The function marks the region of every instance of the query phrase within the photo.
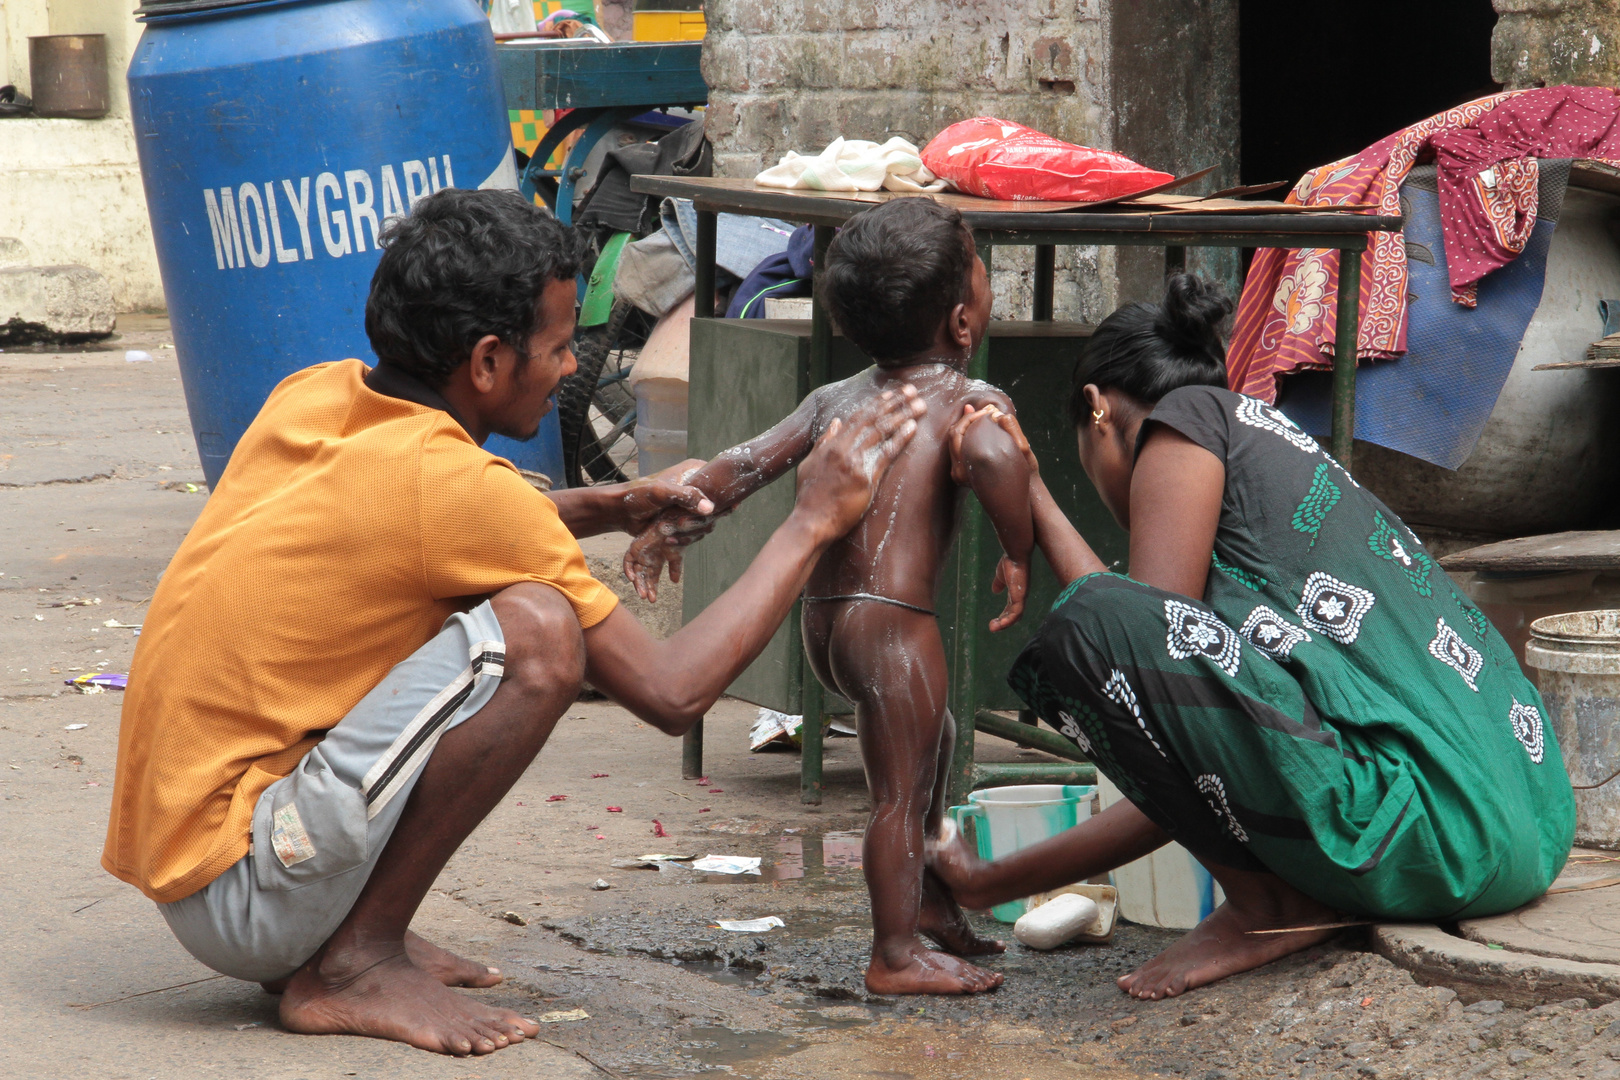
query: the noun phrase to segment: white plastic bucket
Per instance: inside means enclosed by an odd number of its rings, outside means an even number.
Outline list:
[[[1225,900],[1224,893],[1208,871],[1182,846],[1173,842],[1147,856],[1116,869],[1110,876],[1118,891],[1120,917],[1134,923],[1173,929],[1191,929]],[[1124,799],[1121,792],[1104,777],[1099,775],[1099,801],[1102,810]]]
[[[950,807],[947,812],[959,827],[972,817],[979,857],[989,860],[998,859],[1050,838],[1090,818],[1095,787],[1075,785],[1022,785],[986,789],[970,792],[968,804]],[[1027,898],[995,906],[990,913],[1001,923],[1014,923],[1030,909]]]

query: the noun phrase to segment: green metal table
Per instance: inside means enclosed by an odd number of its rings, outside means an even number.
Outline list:
[[[1168,268],[1184,265],[1186,246],[1325,248],[1358,254],[1366,249],[1368,232],[1400,229],[1403,219],[1351,211],[1286,211],[1260,205],[1223,211],[1181,212],[1125,206],[1075,211],[949,195],[936,197],[960,208],[988,267],[997,246],[1036,247],[1031,320],[994,322],[968,373],[998,385],[1012,397],[1054,496],[1106,564],[1123,564],[1127,541],[1074,462],[1073,433],[1052,403],[1065,400],[1074,358],[1091,328],[1052,320],[1057,246],[1161,246]],[[715,223],[718,212],[773,217],[814,226],[815,261],[823,259],[837,225],[892,195],[768,190],[745,180],[643,176],[631,183],[637,193],[693,200],[697,213],[696,316],[692,323],[688,452],[705,457],[752,437],[786,415],[815,387],[857,371],[870,362],[834,330],[818,300],[809,321],[725,320],[715,317]],[[950,662],[950,704],[958,727],[948,795],[956,803],[975,787],[1028,782],[1090,782],[1096,774],[1071,742],[1037,726],[1026,712],[1017,721],[997,713],[1020,708],[1003,677],[1027,634],[1025,623],[995,636],[988,633],[987,585],[999,555],[995,536],[976,501],[969,499],[936,606]],[[744,700],[804,716],[800,798],[807,803],[821,802],[824,718],[849,706],[823,689],[804,661],[797,609],[760,657],[730,689]],[[685,557],[685,614],[691,617],[729,587],[792,505],[792,484],[776,484],[750,499]],[[1360,258],[1341,260],[1330,452],[1349,467],[1355,405],[1355,348],[1359,319]],[[980,730],[1076,762],[1071,765],[993,765],[974,762],[975,737]],[[1038,558],[1024,620],[1036,619],[1063,585]],[[702,774],[702,723],[685,737],[683,775]]]
[[[575,39],[545,40],[536,39],[499,43],[497,53],[508,108],[526,110],[570,110],[546,132],[525,169],[519,186],[526,198],[541,193],[564,224],[571,222],[575,183],[583,174],[585,161],[593,146],[613,127],[646,112],[663,107],[695,107],[706,103],[708,90],[701,73],[701,42],[629,42],[606,44]],[[565,137],[581,128],[585,129],[559,172],[544,167]],[[555,180],[557,187],[554,196],[539,180]]]

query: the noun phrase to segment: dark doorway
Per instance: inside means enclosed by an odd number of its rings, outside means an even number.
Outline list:
[[[1244,184],[1297,179],[1307,170],[1350,155],[1405,126],[1463,102],[1499,90],[1490,75],[1490,38],[1497,16],[1487,0],[1240,0],[1241,173]]]

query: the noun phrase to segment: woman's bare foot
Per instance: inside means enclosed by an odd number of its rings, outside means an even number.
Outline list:
[[[312,1034],[350,1034],[396,1040],[426,1050],[459,1056],[489,1053],[537,1034],[539,1026],[511,1011],[487,1005],[449,990],[439,979],[413,964],[402,943],[353,948],[340,952],[329,948],[302,967],[288,982],[279,1009],[281,1021],[290,1031]]]
[[[1002,984],[1004,976],[997,972],[987,971],[951,955],[929,949],[919,940],[913,938],[908,945],[889,949],[874,948],[866,975],[866,989],[875,994],[969,994],[990,990]]]
[[[945,884],[934,873],[925,871],[918,931],[945,952],[960,956],[977,956],[1003,953],[1006,947],[1003,942],[979,936],[973,929],[966,916]]]
[[[1248,875],[1269,878],[1279,887],[1268,891],[1257,904],[1252,899],[1242,907],[1231,897],[1176,943],[1133,972],[1118,979],[1121,989],[1137,998],[1153,1000],[1172,996],[1260,966],[1329,939],[1338,931],[1332,929],[1278,934],[1251,934],[1247,931],[1331,923],[1339,918],[1334,911],[1269,875]]]
[[[467,959],[428,941],[411,931],[407,931],[404,940],[406,953],[412,963],[447,986],[474,988],[490,988],[504,980],[500,970]]]

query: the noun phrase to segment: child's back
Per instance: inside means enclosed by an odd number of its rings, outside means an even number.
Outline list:
[[[806,598],[864,594],[900,602],[925,610],[932,610],[941,565],[956,530],[960,487],[952,480],[947,435],[967,404],[1011,409],[1003,393],[988,385],[965,377],[952,363],[935,361],[898,367],[875,367],[815,392],[817,410],[812,430],[816,438],[833,418],[847,419],[861,403],[878,394],[910,382],[929,407],[907,449],[896,459],[861,523],[822,557],[806,590]]]
[[[948,890],[923,864],[924,829],[938,829],[955,729],[946,705],[947,667],[933,605],[941,564],[955,532],[961,485],[973,488],[1002,541],[1009,603],[992,627],[1009,624],[1020,613],[1034,539],[1027,464],[1007,434],[996,424],[974,424],[963,438],[964,473],[953,479],[950,430],[968,406],[1011,407],[1000,392],[964,375],[986,329],[990,312],[989,281],[960,215],[925,198],[895,200],[850,220],[817,270],[818,286],[841,331],[879,363],[851,379],[816,390],[790,417],[749,444],[724,452],[690,478],[722,513],[799,462],[831,424],[846,419],[870,397],[912,384],[929,406],[909,444],[895,461],[858,526],[825,553],[808,577],[803,606],[805,651],[818,678],[853,703],[874,811],[864,839],[863,864],[872,902],[874,938],[866,985],[875,993],[966,993],[999,986],[1002,977],[957,958],[1003,951],[1001,944],[976,937]],[[634,543],[625,567],[644,596],[657,581],[665,545],[651,529]],[[945,952],[931,951],[917,935],[933,938]]]

